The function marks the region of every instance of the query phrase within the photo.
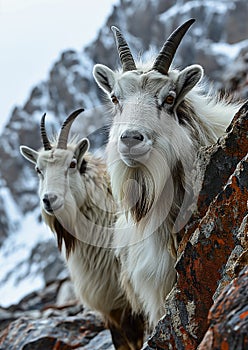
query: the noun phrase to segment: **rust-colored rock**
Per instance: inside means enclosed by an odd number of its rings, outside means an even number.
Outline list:
[[[229,350],[248,349],[248,311],[247,307],[248,303],[248,295],[247,291],[248,281],[248,265],[241,272],[239,276],[228,286],[223,291],[210,310],[209,317],[210,326],[201,343],[197,350],[210,350],[214,349],[223,350]]]
[[[165,315],[156,328],[153,335],[149,341],[147,349],[195,350],[200,343],[208,327],[208,312],[213,303],[213,297],[219,282],[223,276],[228,258],[236,246],[240,246],[239,233],[243,231],[243,241],[245,241],[244,235],[247,225],[245,218],[247,214],[248,188],[248,105],[247,102],[235,117],[227,135],[221,139],[219,143],[208,150],[206,169],[198,203],[198,214],[193,217],[186,236],[182,238],[181,251],[177,264],[178,281],[166,301],[165,310]],[[238,346],[235,350],[246,349]],[[221,349],[216,346],[208,349]],[[222,349],[230,349],[227,347]]]
[[[103,330],[104,326],[102,322],[92,314],[86,316],[56,317],[36,319],[32,319],[25,317],[20,318],[13,322],[1,333],[0,340],[0,349],[7,350],[46,350],[50,349],[59,350],[68,350],[80,348],[86,345],[98,332]]]

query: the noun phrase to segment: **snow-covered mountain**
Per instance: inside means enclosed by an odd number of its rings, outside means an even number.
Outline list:
[[[246,69],[248,64],[248,24],[247,20],[248,6],[247,0],[203,0],[199,1],[187,0],[168,1],[160,0],[143,0],[138,2],[133,0],[120,0],[119,4],[115,6],[105,25],[99,31],[95,40],[79,52],[71,50],[63,52],[51,69],[48,79],[35,86],[25,104],[14,108],[13,112],[1,135],[0,142],[0,261],[1,265],[0,276],[0,304],[5,306],[17,301],[27,293],[48,284],[52,276],[63,279],[67,275],[58,254],[53,236],[41,222],[37,192],[37,178],[31,166],[24,161],[19,152],[19,145],[24,144],[34,148],[40,148],[39,124],[41,116],[46,111],[48,127],[51,133],[58,129],[65,117],[73,110],[83,106],[86,110],[72,128],[84,136],[90,136],[93,150],[97,151],[103,144],[106,137],[105,127],[108,123],[102,94],[91,76],[94,63],[102,63],[117,69],[119,63],[110,26],[115,25],[121,29],[128,41],[135,57],[150,58],[159,51],[163,43],[173,29],[189,18],[196,18],[196,22],[187,34],[178,51],[174,64],[181,67],[197,62],[202,65],[208,78],[214,82],[220,89],[237,90],[240,97],[247,98],[248,94]]]

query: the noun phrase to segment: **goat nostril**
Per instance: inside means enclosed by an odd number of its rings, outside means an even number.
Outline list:
[[[133,146],[137,145],[144,140],[144,137],[140,132],[133,130],[129,131],[126,131],[122,133],[121,138],[120,138],[123,143],[129,147],[133,147]]]
[[[48,197],[48,195],[44,195],[43,200],[43,204],[44,202],[45,206],[50,206],[50,201]]]
[[[48,199],[47,198],[43,198],[44,205],[45,204],[49,204],[50,203]]]
[[[54,204],[57,199],[57,195],[53,194],[55,195],[51,194],[45,194],[42,200],[46,209],[52,209],[52,205]]]

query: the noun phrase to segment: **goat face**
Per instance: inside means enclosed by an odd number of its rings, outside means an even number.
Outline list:
[[[148,68],[137,68],[127,44],[119,30],[114,27],[115,35],[120,58],[122,63],[123,73],[114,72],[106,66],[98,64],[94,67],[93,74],[98,85],[108,94],[114,105],[114,118],[110,132],[108,147],[108,163],[114,196],[127,203],[126,210],[140,202],[136,211],[141,213],[141,218],[150,210],[152,203],[158,199],[166,184],[175,170],[187,166],[191,157],[193,141],[191,135],[193,127],[189,117],[190,104],[185,97],[199,81],[203,74],[203,69],[198,65],[189,66],[180,72],[169,68],[177,48],[186,32],[195,20],[189,20],[173,32],[165,44],[153,65]],[[122,197],[126,192],[127,201]]]
[[[26,146],[20,146],[21,153],[26,159],[35,164],[35,168],[39,178],[39,192],[41,208],[49,215],[56,215],[56,211],[61,210],[65,207],[71,208],[75,207],[81,207],[86,196],[85,189],[81,180],[80,177],[84,167],[84,155],[88,148],[89,144],[88,139],[83,139],[74,148],[62,149],[53,148],[50,150],[42,150],[38,152]],[[80,184],[80,191],[78,191],[78,184]]]
[[[111,137],[116,144],[119,154],[124,163],[129,167],[135,167],[141,163],[146,163],[151,153],[151,150],[156,140],[160,135],[165,136],[170,141],[174,132],[178,134],[176,125],[183,122],[178,117],[177,109],[183,101],[185,96],[196,84],[201,79],[203,71],[201,67],[197,65],[190,66],[180,72],[174,71],[168,72],[177,49],[183,37],[195,20],[191,19],[184,23],[173,32],[165,43],[154,63],[153,66],[146,70],[137,68],[127,43],[118,28],[112,27],[115,37],[119,54],[122,64],[123,74],[115,73],[107,67],[99,64],[94,67],[93,74],[97,83],[110,97],[112,101],[116,106],[114,125],[112,129]]]
[[[172,72],[168,76],[164,76],[158,72],[153,71],[149,71],[145,73],[138,71],[127,72],[120,76],[103,65],[96,65],[94,69],[94,75],[97,82],[102,89],[107,92],[115,105],[114,119],[110,137],[110,142],[114,144],[118,151],[121,159],[128,167],[135,167],[142,163],[146,163],[151,154],[151,150],[159,142],[159,138],[167,138],[168,144],[171,144],[172,139],[181,131],[184,121],[179,119],[178,109],[182,103],[186,94],[191,90],[200,79],[202,75],[202,68],[197,65],[188,67],[181,72]]]
[[[47,136],[45,125],[45,113],[42,118],[40,128],[44,149],[38,152],[28,147],[24,146],[20,146],[20,152],[27,160],[36,165],[36,170],[39,176],[40,181],[39,186],[39,191],[41,206],[43,213],[50,215],[54,215],[62,211],[63,217],[67,218],[71,217],[75,217],[78,210],[82,205],[86,196],[86,192],[83,181],[81,181],[80,175],[85,169],[84,156],[89,146],[89,141],[83,138],[79,143],[67,145],[70,128],[73,122],[84,109],[78,109],[69,115],[62,126],[60,133],[57,140],[57,144],[52,146]]]
[[[102,65],[96,65],[94,69],[94,75],[97,82],[102,89],[108,93],[114,104],[114,117],[110,133],[108,148],[108,165],[110,172],[114,195],[120,197],[123,192],[134,193],[134,187],[138,183],[140,188],[133,198],[128,200],[128,208],[139,199],[142,192],[151,193],[149,203],[153,202],[160,194],[175,167],[180,163],[186,166],[192,151],[192,142],[188,122],[188,116],[180,113],[181,106],[186,105],[184,98],[202,77],[202,68],[197,65],[190,66],[181,71],[171,71],[166,76],[154,71],[143,72],[139,70],[119,74]],[[128,192],[127,180],[135,180],[132,186]],[[120,189],[121,180],[125,184],[125,188]],[[140,201],[144,203],[144,198]]]

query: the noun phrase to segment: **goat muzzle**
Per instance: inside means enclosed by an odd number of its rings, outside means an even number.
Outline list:
[[[50,214],[53,214],[54,212],[55,211],[62,207],[63,203],[62,202],[56,194],[52,192],[48,192],[50,193],[45,193],[42,199],[43,207],[46,212]]]

